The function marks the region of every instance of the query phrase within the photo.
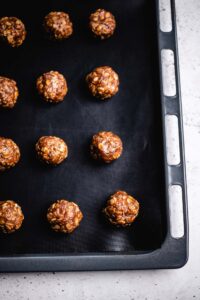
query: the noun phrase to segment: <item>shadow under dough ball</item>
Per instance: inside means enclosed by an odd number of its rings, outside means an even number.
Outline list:
[[[26,37],[26,31],[24,23],[19,19],[15,17],[2,17],[0,20],[0,37],[6,41],[11,47],[19,47],[24,41]]]
[[[124,191],[117,191],[117,192],[113,194],[107,202],[107,205],[103,211],[106,216],[110,222],[113,225],[125,227],[130,225],[133,223],[139,212],[139,202],[131,196],[129,195]]]
[[[111,67],[107,66],[101,66],[103,67],[98,67],[93,70],[92,72],[87,75],[86,80],[89,89],[92,95],[103,100],[108,99],[112,97],[118,92],[119,88],[119,77],[118,75]]]
[[[0,76],[0,106],[6,108],[13,108],[15,105],[17,101],[19,94],[18,88],[15,81],[11,79],[4,77]]]
[[[0,138],[0,171],[3,171],[10,168],[15,166],[18,162],[20,158],[20,150],[19,148],[13,140],[7,138],[1,137]]]
[[[63,101],[68,91],[67,83],[66,80],[63,75],[56,71],[52,71],[45,73],[38,78],[36,84],[36,85],[38,92],[42,97],[45,101],[52,103],[58,103]]]
[[[52,229],[57,232],[68,233],[70,233],[74,231],[79,225],[83,217],[83,215],[78,205],[73,202],[70,202],[66,200],[62,199],[61,199],[52,204],[49,208],[47,214],[47,219],[50,224]]]
[[[15,202],[11,200],[6,200],[8,201],[0,201],[0,230],[4,233],[11,233],[19,229],[21,226],[24,219],[24,215],[23,214],[20,206]]]
[[[67,38],[71,36],[73,32],[73,26],[72,22],[71,22],[68,14],[64,12],[51,12],[45,17],[44,22],[44,26],[45,30],[49,33],[51,37],[57,40],[62,40]]]
[[[53,136],[42,136],[38,141],[35,146],[37,154],[39,158],[39,159],[48,164],[53,165],[58,165],[60,164],[67,158],[68,154],[68,148],[66,143],[61,138]]]
[[[92,142],[90,146],[90,152],[92,156],[94,159],[102,161],[106,163],[109,163],[117,159],[121,156],[123,150],[123,146],[122,141],[119,136],[111,132],[107,132],[103,131],[94,135],[92,139]]]
[[[103,9],[99,9],[90,15],[89,26],[91,30],[94,34],[95,36],[100,38],[101,39],[105,39],[111,37],[114,33],[116,27],[116,23],[115,18],[110,12],[106,11]]]

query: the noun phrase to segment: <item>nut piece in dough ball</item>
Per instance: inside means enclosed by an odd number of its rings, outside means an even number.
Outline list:
[[[11,200],[6,200],[8,201],[0,201],[0,230],[4,233],[11,233],[19,229],[21,226],[24,219],[24,215],[23,214],[20,206],[15,202]]]
[[[107,132],[103,131],[98,133],[93,136],[91,145],[90,146],[90,151],[93,158],[96,159],[103,161],[106,163],[109,163],[117,159],[121,156],[123,150],[123,146],[122,141],[119,136],[111,132]]]
[[[18,162],[20,158],[20,150],[19,148],[13,140],[7,138],[1,137],[0,138],[0,171],[3,171],[10,168],[15,166]]]
[[[13,108],[15,105],[16,104],[19,93],[16,83],[14,80],[4,77],[0,76],[0,106],[6,108]]]
[[[36,145],[36,151],[40,159],[46,163],[52,165],[58,165],[64,161],[67,158],[68,154],[68,148],[65,142],[61,138],[53,136],[42,136],[38,141]]]
[[[66,200],[62,199],[61,199],[52,204],[48,210],[47,215],[47,219],[50,224],[52,229],[57,232],[68,233],[70,233],[74,231],[79,225],[83,217],[83,215],[78,205],[73,202],[70,202]]]
[[[124,191],[118,191],[114,194],[113,194],[107,202],[107,206],[106,207],[103,211],[110,222],[114,225],[125,227],[130,225],[133,223],[139,212],[139,202],[131,196],[129,195]]]
[[[51,12],[45,17],[44,22],[44,26],[46,30],[54,39],[59,40],[65,39],[72,35],[73,31],[73,26],[72,22],[71,22],[68,14],[64,12]]]
[[[24,41],[26,37],[26,31],[25,26],[21,20],[15,17],[4,17],[0,19],[0,37],[6,41],[11,47],[19,47]]]
[[[43,98],[45,100],[48,102],[55,103],[62,102],[68,91],[67,83],[66,80],[63,75],[56,71],[52,71],[45,73],[38,78],[37,81],[36,86],[39,93]]]
[[[116,23],[115,18],[110,12],[106,11],[103,9],[99,9],[90,15],[90,21],[89,26],[92,31],[95,35],[97,37],[104,39],[111,37],[114,33],[116,27]]]
[[[111,67],[107,66],[101,66],[103,67],[98,67],[88,74],[86,78],[86,81],[88,84],[89,89],[92,95],[103,100],[108,99],[115,95],[118,92],[119,88],[119,79],[118,75]]]

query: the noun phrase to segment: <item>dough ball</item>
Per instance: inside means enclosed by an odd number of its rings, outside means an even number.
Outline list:
[[[91,30],[97,38],[98,37],[104,39],[111,37],[114,33],[116,27],[116,23],[115,18],[110,12],[106,11],[103,9],[99,9],[90,15],[90,21],[89,25]]]
[[[122,141],[119,136],[111,132],[107,132],[103,131],[98,133],[93,136],[91,145],[90,146],[90,151],[93,158],[96,159],[103,161],[106,163],[109,163],[117,159],[121,156],[123,150],[123,146]]]
[[[72,22],[71,22],[68,14],[64,12],[51,12],[45,17],[44,22],[44,26],[47,32],[55,39],[60,40],[65,39],[72,35],[73,31],[73,26]]]
[[[103,67],[98,67],[91,72],[91,73],[87,75],[86,80],[88,84],[89,89],[92,95],[103,100],[106,99],[110,98],[116,94],[118,92],[119,88],[119,79],[118,75],[111,67],[107,66],[101,66]]]
[[[47,219],[51,226],[54,231],[59,232],[66,233],[70,233],[74,231],[79,225],[83,217],[83,215],[78,205],[73,202],[70,202],[66,200],[62,199],[63,200],[59,200],[52,204],[48,210],[47,215]]]
[[[20,206],[15,202],[11,200],[6,200],[8,201],[0,201],[0,230],[4,233],[11,233],[19,229],[21,226],[24,219],[24,215],[23,214]]]
[[[61,138],[53,136],[42,136],[38,141],[36,145],[36,151],[40,159],[46,163],[52,165],[58,165],[64,161],[67,158],[68,154],[68,148],[65,142]]]
[[[108,219],[112,224],[125,227],[130,225],[133,223],[139,212],[139,202],[131,196],[129,195],[124,191],[117,191],[117,192],[113,194],[107,202],[107,206],[106,207],[103,211]]]
[[[12,47],[19,47],[24,41],[26,37],[26,30],[24,25],[22,21],[19,19],[15,17],[4,17],[0,19],[0,37],[7,41],[8,44]]]
[[[13,140],[7,138],[1,137],[0,138],[0,171],[3,171],[10,168],[15,166],[18,162],[20,158],[20,150],[19,148]]]
[[[15,105],[17,101],[19,93],[16,83],[14,80],[4,77],[0,76],[0,106],[6,108],[13,108]]]
[[[37,79],[37,84],[36,82],[37,89],[39,93],[43,98],[45,100],[48,102],[55,103],[62,102],[67,93],[68,89],[66,80],[63,75],[56,71],[51,71],[46,73],[45,73]]]

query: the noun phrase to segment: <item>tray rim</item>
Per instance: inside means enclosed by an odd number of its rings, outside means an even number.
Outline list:
[[[179,71],[179,64],[177,38],[176,16],[175,5],[175,0],[170,0],[171,4],[172,24],[172,31],[168,32],[161,32],[159,24],[159,0],[154,0],[156,5],[156,11],[157,33],[159,56],[160,95],[162,110],[164,156],[166,208],[169,213],[169,199],[168,189],[170,185],[180,185],[182,189],[183,203],[184,236],[177,239],[172,237],[170,233],[170,221],[168,212],[166,215],[167,221],[167,231],[166,236],[161,248],[143,253],[138,254],[129,252],[110,252],[105,254],[99,253],[78,253],[66,255],[32,255],[0,256],[0,272],[34,272],[42,271],[47,272],[54,271],[79,271],[124,270],[149,269],[166,269],[179,268],[185,265],[188,259],[189,252],[188,233],[188,219],[187,196],[186,176],[185,165],[183,127],[180,82]],[[178,119],[179,131],[180,155],[180,164],[175,166],[168,165],[166,151],[166,135],[164,123],[166,115],[176,115]],[[173,103],[168,101],[170,97],[164,96],[162,91],[163,89],[161,57],[161,49],[170,49],[174,51],[175,72],[177,92],[173,99]]]

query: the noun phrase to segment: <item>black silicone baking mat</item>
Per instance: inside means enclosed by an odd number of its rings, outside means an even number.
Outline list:
[[[166,163],[163,139],[163,113],[160,77],[157,1],[141,0],[62,1],[45,0],[31,2],[17,1],[0,3],[0,16],[16,16],[22,19],[26,25],[28,34],[24,45],[14,50],[1,43],[0,48],[0,65],[1,75],[13,78],[17,81],[20,92],[19,104],[12,110],[0,110],[0,135],[14,139],[21,148],[22,157],[20,163],[13,169],[0,174],[0,200],[13,199],[21,205],[25,216],[25,220],[21,229],[16,233],[9,235],[0,234],[0,271],[116,269],[174,267],[182,264],[186,259],[186,237],[176,241],[169,236],[167,181]],[[125,190],[139,200],[141,207],[139,217],[131,227],[124,229],[114,228],[106,223],[101,212],[108,196],[119,189]],[[51,231],[46,221],[46,210],[52,202],[62,198],[77,202],[84,214],[84,218],[79,228],[71,235],[58,234]],[[124,151],[122,157],[113,164],[103,165],[95,163],[87,153],[92,135],[101,130],[113,131],[123,139]],[[94,68],[103,65],[110,65],[120,76],[120,89],[118,94],[109,101],[96,100],[89,95],[85,82],[85,76]],[[57,105],[46,104],[37,94],[35,83],[38,76],[49,70],[57,70],[67,77],[69,92],[64,102]],[[69,148],[69,158],[58,167],[46,167],[37,160],[34,149],[35,142],[41,135],[56,135],[67,141]],[[74,34],[67,41],[57,42],[47,39],[42,27],[43,17],[51,11],[65,11],[69,13],[74,25]],[[88,16],[99,7],[105,8],[115,15],[117,22],[117,30],[113,37],[104,41],[95,40],[88,29]],[[169,240],[168,251],[163,248]],[[172,256],[171,251],[177,253],[178,257]],[[165,250],[165,256],[158,254]]]

